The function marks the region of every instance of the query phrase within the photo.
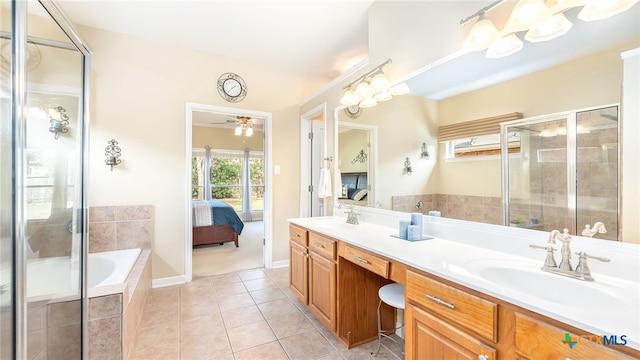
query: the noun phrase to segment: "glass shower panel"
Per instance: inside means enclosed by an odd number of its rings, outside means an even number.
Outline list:
[[[26,330],[27,358],[60,359],[80,359],[82,355],[82,208],[82,165],[83,123],[82,119],[83,55],[70,42],[66,35],[47,14],[39,3],[29,3],[26,88],[26,135],[24,167],[24,198],[26,238],[25,248],[26,262],[26,305],[27,313]]]
[[[568,206],[568,185],[569,177],[567,169],[567,116],[557,116],[553,118],[540,119],[536,121],[519,123],[505,127],[506,133],[520,136],[520,149],[519,156],[510,156],[508,163],[508,195],[506,218],[510,226],[521,227],[539,230],[548,231],[559,228],[567,228],[572,229]]]
[[[13,331],[14,326],[12,318],[13,306],[12,289],[13,267],[14,269],[13,258],[12,229],[12,159],[13,155],[12,142],[12,137],[11,58],[11,42],[10,36],[4,36],[11,33],[11,5],[9,1],[0,1],[0,29],[3,35],[0,41],[0,162],[0,359],[13,359],[13,346],[14,342]]]
[[[582,232],[586,225],[592,226],[597,222],[602,222],[607,232],[593,234],[594,238],[618,240],[618,109],[617,105],[609,107],[578,112],[576,117],[577,171],[577,225],[578,233]]]

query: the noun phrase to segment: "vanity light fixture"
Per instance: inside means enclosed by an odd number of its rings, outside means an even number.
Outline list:
[[[109,166],[111,171],[113,171],[113,167],[121,163],[120,155],[121,157],[121,149],[118,145],[118,142],[113,139],[108,141],[108,145],[105,149],[105,164]]]
[[[50,132],[54,133],[54,139],[58,139],[60,135],[69,132],[68,124],[69,126],[69,117],[66,113],[66,109],[61,106],[56,106],[49,109],[48,114],[50,121],[49,133]]]
[[[394,96],[406,94],[410,91],[405,82],[392,86],[383,71],[383,67],[391,63],[391,59],[388,60],[367,73],[363,75],[343,88],[345,91],[340,101],[342,105],[351,106],[357,105],[361,108],[366,108],[375,106],[380,102],[390,100]]]
[[[420,154],[421,158],[428,160],[430,157],[430,155],[428,151],[428,148],[425,142],[423,142],[421,147]]]
[[[412,176],[413,171],[410,159],[408,158],[410,157],[406,157],[406,158],[404,162],[404,169],[410,177],[411,174]]]
[[[497,58],[510,55],[521,50],[524,45],[516,33],[527,31],[523,38],[530,42],[536,42],[547,41],[566,34],[573,25],[564,14],[567,10],[578,7],[583,7],[577,17],[582,20],[590,21],[608,18],[627,10],[640,1],[640,0],[557,0],[548,5],[542,0],[519,0],[514,7],[503,29],[498,31],[492,21],[486,18],[485,14],[505,2],[504,0],[497,0],[479,10],[475,13],[460,21],[460,24],[464,24],[477,17],[477,23],[472,27],[463,44],[464,48],[470,51],[482,51],[487,49],[486,58]]]

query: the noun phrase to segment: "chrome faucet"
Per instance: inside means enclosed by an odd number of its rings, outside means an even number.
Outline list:
[[[542,249],[546,250],[547,254],[544,265],[541,270],[585,281],[594,281],[587,263],[587,259],[590,258],[609,263],[610,259],[604,257],[592,256],[584,252],[576,252],[579,257],[579,262],[574,271],[570,262],[571,256],[570,243],[572,239],[568,232],[565,228],[562,234],[557,229],[551,232],[548,240],[548,244],[555,244],[558,240],[562,243],[561,252],[561,260],[560,264],[556,266],[556,264],[553,252],[556,250],[550,245],[545,246],[533,245],[528,245],[532,248]]]
[[[347,221],[345,221],[349,224],[353,224],[355,225],[359,224],[359,222],[358,217],[359,213],[355,212],[353,206],[351,205],[352,206],[347,206],[347,211],[344,212],[347,214]]]
[[[596,233],[600,233],[603,234],[607,232],[606,228],[602,222],[595,222],[592,228],[589,224],[585,225],[585,227],[581,234],[583,236],[589,237],[593,237]]]

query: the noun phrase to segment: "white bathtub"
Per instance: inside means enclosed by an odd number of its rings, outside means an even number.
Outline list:
[[[88,288],[118,284],[124,283],[129,273],[141,252],[139,247],[134,249],[120,250],[88,254],[88,274],[87,283]]]
[[[57,257],[29,260],[27,264],[27,285],[26,290],[28,302],[58,298],[73,297],[78,295],[79,281],[78,266],[71,264],[71,258],[67,257]],[[118,284],[123,284],[141,252],[141,249],[121,250],[88,254],[88,289]],[[0,284],[10,284],[10,271],[0,271]],[[0,305],[4,307],[4,296],[3,301]]]

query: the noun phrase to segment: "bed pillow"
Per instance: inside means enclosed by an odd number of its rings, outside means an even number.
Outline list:
[[[360,201],[366,197],[368,192],[368,190],[366,189],[360,189],[353,193],[352,198],[355,201]]]

